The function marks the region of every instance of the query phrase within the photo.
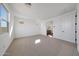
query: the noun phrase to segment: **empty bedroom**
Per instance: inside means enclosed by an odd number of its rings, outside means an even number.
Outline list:
[[[78,29],[79,23],[79,4],[77,3],[0,3],[0,56],[79,56],[79,27]]]

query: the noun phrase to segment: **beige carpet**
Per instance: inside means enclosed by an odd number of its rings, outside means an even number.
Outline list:
[[[38,35],[34,36],[26,37],[15,39],[5,53],[4,56],[69,56],[78,55],[78,53],[76,49],[76,45],[72,43],[58,39],[52,38],[45,36],[41,35]]]

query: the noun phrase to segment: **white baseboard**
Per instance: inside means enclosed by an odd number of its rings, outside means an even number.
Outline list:
[[[42,35],[38,33],[39,34],[27,35],[19,36],[15,36],[14,40],[15,39],[25,37],[35,36],[38,35]]]

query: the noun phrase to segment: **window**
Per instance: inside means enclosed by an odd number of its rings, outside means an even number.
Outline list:
[[[2,4],[0,4],[0,33],[8,32],[8,12],[4,5]]]

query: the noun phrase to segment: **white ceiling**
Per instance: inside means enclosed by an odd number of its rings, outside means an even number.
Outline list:
[[[21,3],[16,3],[12,4],[15,14],[20,15],[18,16],[22,17],[20,16],[33,19],[38,19],[45,20],[49,18],[63,14],[71,11],[75,10],[76,4],[74,3],[32,3],[32,6],[31,7],[27,7],[25,4]]]

